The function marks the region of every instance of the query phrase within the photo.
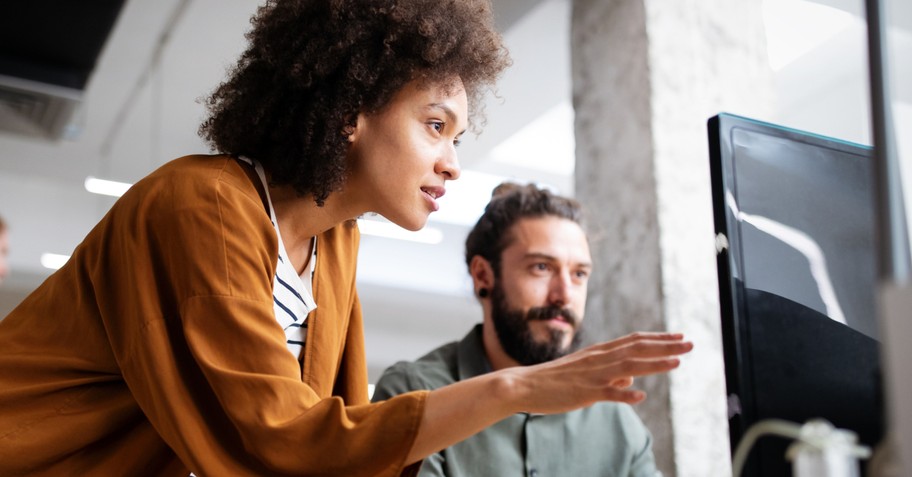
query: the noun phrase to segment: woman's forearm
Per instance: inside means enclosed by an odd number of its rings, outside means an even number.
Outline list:
[[[476,433],[516,412],[510,405],[519,400],[513,395],[519,392],[509,381],[509,373],[489,373],[489,374],[458,382],[430,392],[426,400],[425,409],[415,442],[406,462],[413,463],[471,436]]]
[[[532,366],[523,366],[504,369],[442,387],[429,393],[414,445],[408,456],[407,463],[414,463],[433,453],[456,443],[517,412],[560,413],[584,407],[600,401],[613,401],[634,404],[645,399],[645,393],[629,388],[634,377],[663,373],[676,368],[680,363],[678,355],[689,352],[693,344],[683,340],[683,335],[668,333],[636,333],[608,342],[594,345],[556,360]]]

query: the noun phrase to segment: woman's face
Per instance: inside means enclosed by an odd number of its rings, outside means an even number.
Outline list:
[[[345,185],[345,193],[363,204],[368,211],[375,212],[408,230],[418,230],[424,226],[430,213],[439,209],[438,198],[444,194],[445,182],[459,178],[460,171],[455,148],[467,125],[467,97],[460,81],[448,88],[438,84],[428,84],[422,87],[413,81],[402,88],[381,111],[371,114],[359,114],[354,132],[350,136],[349,158],[351,165],[351,174]]]

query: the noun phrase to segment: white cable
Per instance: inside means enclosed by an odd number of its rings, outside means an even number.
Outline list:
[[[788,448],[784,458],[790,461],[796,461],[802,453],[810,451],[824,452],[828,450],[837,449],[853,461],[870,457],[871,452],[868,447],[855,444],[857,437],[853,432],[833,427],[830,423],[822,419],[813,419],[802,425],[788,421],[776,419],[767,419],[759,422],[750,427],[738,445],[732,461],[733,467],[733,477],[739,477],[751,449],[758,438],[766,434],[776,435],[792,439],[796,441]]]
[[[738,445],[734,454],[732,463],[733,469],[733,477],[740,477],[747,457],[756,440],[763,435],[776,435],[793,439],[800,438],[800,425],[789,421],[774,419],[767,419],[759,422],[751,426],[744,435]]]

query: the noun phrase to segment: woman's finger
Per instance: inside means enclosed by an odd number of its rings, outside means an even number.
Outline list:
[[[641,340],[628,343],[622,346],[613,347],[595,350],[599,354],[603,354],[607,360],[620,360],[626,358],[657,358],[677,356],[687,353],[693,349],[693,343],[686,341]]]
[[[609,383],[615,379],[629,377],[631,378],[667,372],[677,368],[680,364],[680,360],[676,358],[646,359],[630,358],[608,365],[605,372],[607,376],[612,376]]]
[[[634,378],[629,376],[625,376],[627,377],[618,378],[611,381],[609,383],[610,386],[620,389],[624,389],[633,386]]]
[[[591,348],[605,351],[625,347],[638,342],[683,342],[683,334],[679,333],[655,332],[637,332],[613,340],[592,345]]]
[[[643,401],[647,397],[646,393],[640,390],[635,390],[611,388],[605,388],[602,396],[603,400],[610,401],[621,402],[629,404],[636,404]]]

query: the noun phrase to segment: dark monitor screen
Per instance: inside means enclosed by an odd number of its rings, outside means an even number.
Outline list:
[[[857,432],[862,442],[874,446],[882,436],[882,411],[877,316],[875,300],[874,207],[871,148],[722,113],[708,121],[715,226],[719,252],[717,258],[731,443],[733,452],[746,431],[756,422],[771,418],[784,419],[801,424],[813,418],[825,418],[837,427]],[[758,441],[747,462],[744,476],[785,476],[792,474],[784,455],[789,441],[767,437]]]

